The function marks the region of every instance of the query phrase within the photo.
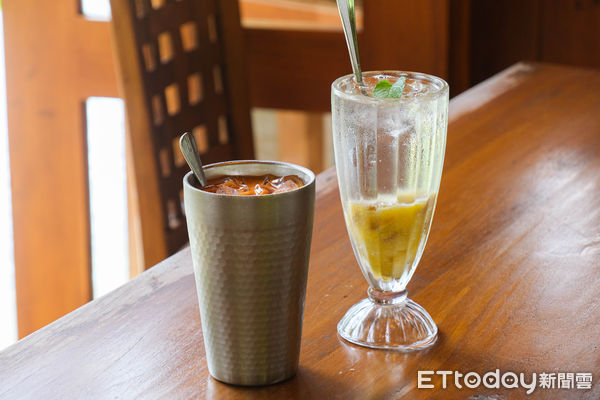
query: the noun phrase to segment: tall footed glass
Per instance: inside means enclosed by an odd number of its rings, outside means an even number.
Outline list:
[[[369,286],[368,297],[350,308],[338,325],[338,332],[345,339],[353,343],[369,347],[409,351],[427,347],[435,342],[438,328],[425,309],[407,297],[406,287],[416,269],[424,249],[430,229],[440,183],[446,142],[448,103],[448,84],[442,79],[421,73],[392,71],[364,72],[366,95],[361,93],[352,75],[339,78],[332,84],[332,117],[335,157],[341,198],[346,224],[356,258]],[[377,82],[384,79],[393,84],[402,76],[407,80],[401,97],[396,99],[372,97],[372,92]]]

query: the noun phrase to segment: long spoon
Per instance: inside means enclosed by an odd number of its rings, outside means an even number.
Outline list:
[[[363,81],[359,58],[357,36],[356,32],[355,9],[354,0],[337,0],[337,4],[348,49],[353,72],[357,83],[362,93],[366,94]]]
[[[189,132],[185,132],[180,138],[179,145],[185,159],[188,165],[193,172],[197,179],[200,183],[202,187],[207,186],[207,181],[203,169],[202,162],[200,158],[196,142],[194,136]]]

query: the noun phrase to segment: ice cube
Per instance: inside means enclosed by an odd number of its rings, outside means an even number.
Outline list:
[[[280,193],[293,190],[298,188],[299,187],[293,180],[289,179],[288,179],[286,180],[285,180],[280,184],[276,187],[273,193]]]
[[[264,194],[265,191],[261,185],[262,184],[256,184],[254,187],[254,192],[257,196],[258,195]]]
[[[217,189],[216,192],[218,194],[237,195],[238,193],[238,191],[234,188],[228,185],[224,184],[220,184]]]

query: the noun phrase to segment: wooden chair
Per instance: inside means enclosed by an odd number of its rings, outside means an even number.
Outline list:
[[[112,14],[112,37],[121,94],[125,101],[127,121],[130,233],[130,245],[133,275],[157,263],[187,243],[187,232],[182,207],[182,177],[189,170],[178,148],[178,137],[185,131],[194,131],[204,163],[233,159],[253,158],[253,146],[249,108],[249,101],[239,13],[237,1],[203,0],[111,0]]]

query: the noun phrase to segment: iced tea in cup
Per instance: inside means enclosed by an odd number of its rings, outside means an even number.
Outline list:
[[[223,382],[240,385],[264,385],[279,382],[294,375],[298,367],[304,303],[313,221],[315,190],[315,176],[310,170],[292,164],[270,161],[232,161],[205,166],[204,171],[210,187],[200,188],[191,172],[184,177],[184,201],[200,311],[203,335],[209,372],[215,378]]]
[[[406,287],[416,269],[426,244],[432,220],[441,178],[446,139],[448,104],[448,85],[442,79],[421,73],[394,71],[364,72],[365,88],[359,88],[352,75],[341,77],[332,84],[332,117],[335,158],[342,204],[347,228],[358,264],[369,284],[368,297],[352,307],[338,324],[338,332],[345,339],[353,343],[369,347],[409,351],[426,347],[434,343],[437,335],[437,327],[427,312],[419,305],[406,297]],[[401,94],[395,98],[376,97],[378,88],[382,90],[398,88]]]

